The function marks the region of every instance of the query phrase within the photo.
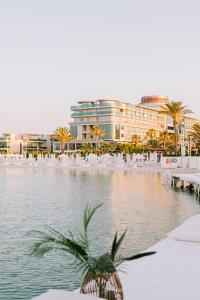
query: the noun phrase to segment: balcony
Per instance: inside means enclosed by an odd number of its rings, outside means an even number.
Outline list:
[[[46,146],[40,146],[30,145],[26,145],[28,146],[24,146],[24,150],[38,150],[38,151],[42,150],[46,150],[49,148]]]
[[[110,114],[108,115],[113,114],[117,114],[111,110],[104,111],[102,110],[98,110],[100,111],[93,112],[87,111],[89,112],[81,112],[83,111],[76,112],[71,115],[71,117],[75,117],[90,116],[95,116],[97,115]]]
[[[133,110],[142,111],[142,110],[134,105],[130,104],[123,104],[119,102],[105,103],[107,102],[102,102],[98,103],[87,103],[76,105],[71,106],[71,109],[72,111],[77,110],[82,110],[86,108],[90,109],[94,108],[111,107],[109,108],[116,107],[124,109],[128,109]]]
[[[92,103],[76,105],[71,106],[71,110],[76,110],[88,108],[93,108],[110,107],[115,105],[102,102],[100,103]]]
[[[31,137],[30,142],[35,142],[39,143],[43,142],[47,142],[47,139],[45,138],[32,138]]]

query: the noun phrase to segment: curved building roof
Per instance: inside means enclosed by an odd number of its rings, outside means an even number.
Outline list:
[[[150,96],[145,96],[141,98],[141,103],[139,104],[146,106],[155,107],[159,107],[170,102],[170,100],[168,96],[152,95]]]

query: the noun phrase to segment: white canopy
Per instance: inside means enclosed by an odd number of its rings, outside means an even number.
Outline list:
[[[97,299],[96,297],[88,296],[74,292],[65,291],[61,290],[51,290],[50,288],[50,290],[43,294],[32,299],[33,300],[90,300]]]

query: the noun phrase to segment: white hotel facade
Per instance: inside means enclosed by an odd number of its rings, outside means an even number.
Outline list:
[[[139,135],[144,141],[146,133],[149,129],[154,129],[157,133],[164,131],[173,132],[173,121],[167,114],[163,112],[162,108],[165,104],[170,102],[169,98],[165,96],[146,96],[141,98],[140,104],[133,104],[129,102],[111,99],[101,99],[93,101],[80,101],[78,104],[71,107],[72,115],[72,121],[70,124],[70,130],[71,134],[74,138],[73,142],[77,144],[81,144],[85,142],[94,142],[90,136],[90,132],[93,126],[96,125],[104,129],[105,135],[102,140],[113,142],[122,142],[120,143],[130,142],[133,134]],[[183,131],[186,139],[190,135],[193,125],[200,121],[190,115],[183,116],[182,125]]]

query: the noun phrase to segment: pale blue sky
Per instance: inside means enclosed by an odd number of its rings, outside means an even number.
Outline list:
[[[58,126],[67,126],[69,119],[69,107],[78,100],[87,100],[99,98],[115,98],[132,101],[137,103],[142,95],[157,94],[167,95],[174,99],[180,99],[192,109],[200,117],[200,81],[199,77],[200,63],[200,1],[170,0],[166,1],[158,0],[57,0],[0,0],[0,101],[1,113],[0,132],[50,132]]]

